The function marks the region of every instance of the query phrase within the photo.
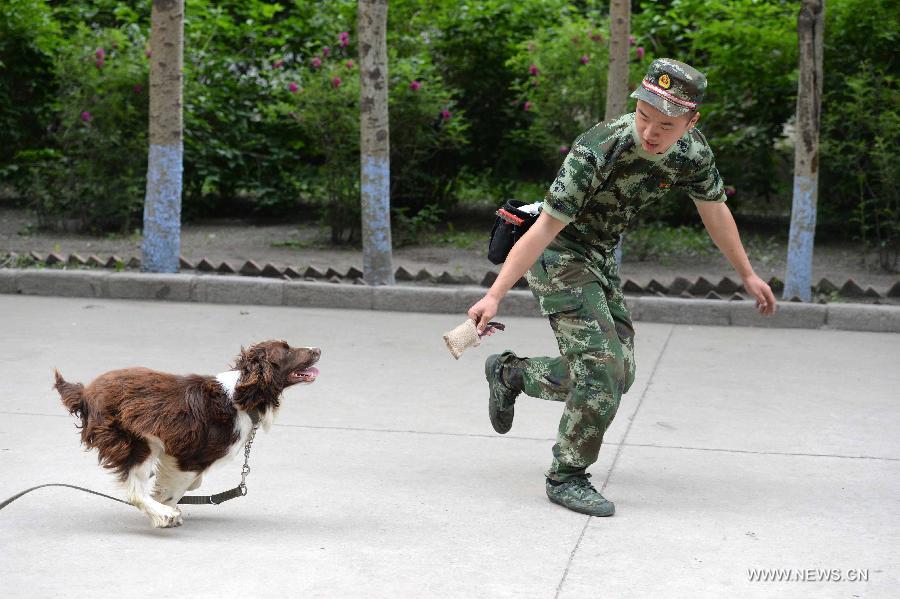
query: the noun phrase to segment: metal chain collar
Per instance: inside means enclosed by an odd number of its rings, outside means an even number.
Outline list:
[[[253,427],[249,435],[244,449],[245,459],[241,473],[241,481],[239,485],[242,496],[246,496],[247,492],[246,479],[251,470],[249,466],[249,459],[252,442],[259,427],[258,421]]]

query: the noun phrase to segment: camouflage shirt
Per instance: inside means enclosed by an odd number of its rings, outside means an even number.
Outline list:
[[[575,141],[545,199],[542,210],[567,224],[553,244],[585,255],[586,259],[608,255],[613,252],[624,230],[641,210],[657,201],[673,188],[683,188],[693,200],[723,202],[726,198],[721,178],[715,166],[713,154],[704,136],[696,127],[687,132],[664,154],[650,154],[641,148],[632,112],[613,120],[598,124],[583,134]]]

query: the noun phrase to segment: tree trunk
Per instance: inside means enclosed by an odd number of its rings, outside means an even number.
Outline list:
[[[152,0],[149,108],[149,141],[148,170],[143,221],[143,251],[142,270],[152,272],[175,272],[179,269],[181,204],[183,161],[182,118],[184,0]]]
[[[604,119],[608,120],[625,114],[629,92],[628,85],[629,66],[629,44],[631,0],[610,0],[609,66],[608,70],[607,93]]]
[[[391,285],[395,283],[392,262],[392,247],[390,217],[390,179],[387,56],[386,35],[388,0],[360,0],[358,4],[358,25],[360,76],[360,143],[361,174],[360,178],[364,280],[371,285]]]
[[[823,54],[824,0],[803,0],[798,17],[799,77],[796,116],[794,176],[792,208],[784,299],[796,296],[805,301],[811,301],[812,268],[818,185],[820,113],[823,79]]]

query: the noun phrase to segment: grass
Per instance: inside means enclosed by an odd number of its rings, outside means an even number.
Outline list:
[[[433,234],[430,239],[425,239],[425,244],[429,244],[452,247],[465,250],[474,249],[483,244],[486,250],[489,231],[477,230],[456,230],[451,223],[446,231]]]
[[[650,223],[627,231],[625,235],[622,250],[623,260],[646,261],[652,260],[664,264],[674,258],[704,257],[714,255],[718,250],[704,229],[685,226],[674,227],[659,223]]]

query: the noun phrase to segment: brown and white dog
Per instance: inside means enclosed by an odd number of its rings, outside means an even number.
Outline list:
[[[57,370],[55,387],[70,413],[80,418],[81,441],[88,449],[97,448],[101,465],[116,472],[126,491],[127,499],[149,517],[154,527],[174,527],[182,524],[182,516],[177,504],[186,491],[198,488],[203,475],[215,462],[240,453],[252,429],[251,415],[258,416],[262,429],[268,430],[279,407],[282,391],[295,384],[314,382],[319,373],[313,366],[322,354],[318,348],[293,348],[283,341],[266,341],[241,350],[232,370],[213,376],[168,374],[143,368],[131,368],[106,372],[87,385],[66,382]],[[155,474],[155,485],[150,479]]]

